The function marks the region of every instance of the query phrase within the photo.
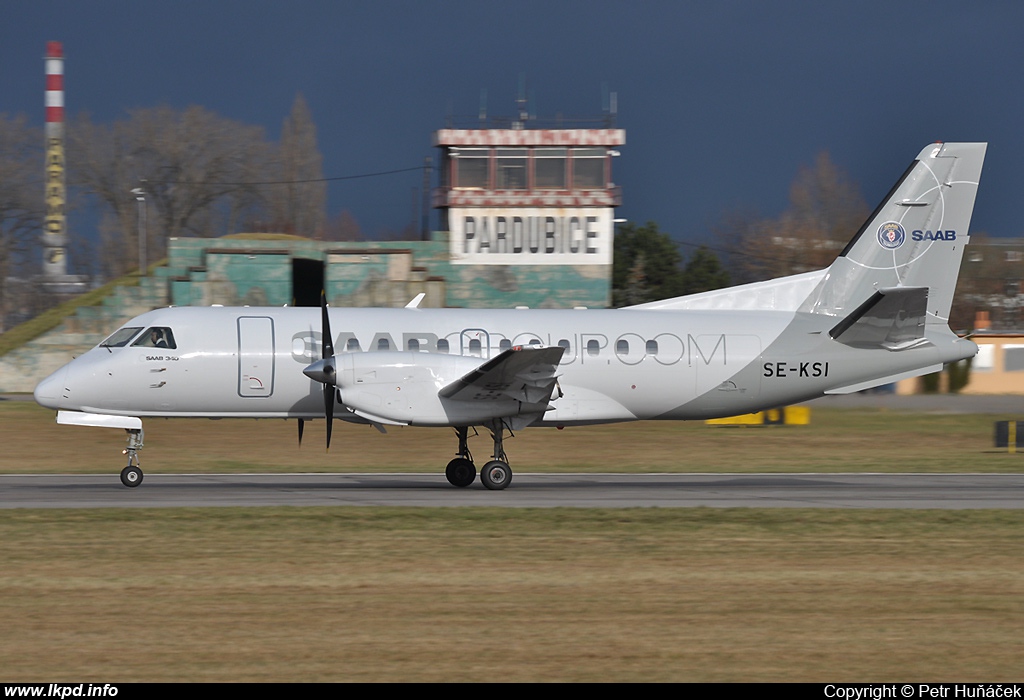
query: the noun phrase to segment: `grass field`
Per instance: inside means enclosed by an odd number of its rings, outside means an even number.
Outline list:
[[[523,430],[504,444],[514,470],[528,472],[831,472],[854,471],[891,472],[1018,472],[1024,465],[1024,454],[1008,454],[993,448],[993,421],[1001,417],[982,414],[907,413],[876,410],[814,409],[809,426],[711,427],[701,423],[651,422],[575,428]],[[385,436],[370,427],[336,423],[331,453],[324,451],[323,421],[308,423],[302,448],[297,447],[296,421],[248,420],[153,419],[145,421],[146,447],[139,453],[145,473],[274,472],[344,472],[373,471],[441,473],[457,447],[451,430],[426,428],[391,428]],[[118,473],[123,465],[124,432],[119,430],[55,425],[53,412],[27,402],[0,402],[0,429],[5,438],[0,457],[0,473]],[[470,440],[470,447],[479,459],[490,455],[491,441],[486,433]]]
[[[1024,669],[1022,511],[884,511],[769,509],[500,509],[225,508],[63,511],[0,511],[0,598],[4,603],[4,634],[0,636],[0,676],[7,681],[462,681],[1019,681]]]
[[[283,508],[0,510],[0,595],[4,608],[0,652],[0,681],[610,681],[1018,681],[1024,671],[1024,511],[947,511],[764,509],[489,509]],[[520,471],[940,471],[1020,472],[1023,458],[992,448],[992,416],[815,410],[807,427],[728,428],[672,423],[524,431],[505,445]],[[454,437],[446,430],[402,429],[383,436],[366,427],[338,425],[330,454],[324,453],[322,424],[309,425],[304,447],[297,450],[294,421],[148,421],[143,465],[147,472],[421,471],[439,473],[454,450]],[[53,414],[28,403],[0,401],[0,473],[118,473],[122,431],[54,425]],[[480,435],[470,446],[485,455],[490,439]]]

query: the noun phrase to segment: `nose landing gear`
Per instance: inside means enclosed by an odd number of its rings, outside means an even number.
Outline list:
[[[143,480],[144,475],[139,465],[137,453],[143,446],[143,441],[144,433],[142,429],[125,429],[128,435],[127,442],[127,446],[121,453],[128,456],[128,463],[120,473],[121,482],[127,487],[137,487]]]

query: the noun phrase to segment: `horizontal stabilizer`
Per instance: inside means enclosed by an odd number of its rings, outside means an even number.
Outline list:
[[[935,365],[925,367],[893,375],[891,375],[840,387],[833,388],[824,392],[827,395],[842,395],[854,393],[905,380],[931,373],[942,371],[943,365],[940,363]]]
[[[924,338],[925,321],[928,299],[928,289],[924,287],[897,287],[878,290],[865,302],[829,331],[831,337],[837,341],[849,346],[863,349],[882,348],[894,351],[909,349],[927,342]]]
[[[472,401],[491,401],[511,398],[526,403],[546,403],[550,398],[556,382],[558,365],[565,350],[561,347],[517,346],[503,352],[440,390],[439,396],[450,399]]]

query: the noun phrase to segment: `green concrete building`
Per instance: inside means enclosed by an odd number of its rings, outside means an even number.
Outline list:
[[[466,265],[452,262],[448,233],[435,233],[430,241],[335,242],[259,234],[242,234],[217,239],[179,238],[170,240],[168,264],[156,272],[167,284],[170,305],[318,305],[321,288],[326,291],[329,304],[340,307],[403,306],[420,293],[425,294],[421,307],[507,308],[526,305],[532,308],[607,307],[611,297],[611,269],[609,265],[492,264]]]

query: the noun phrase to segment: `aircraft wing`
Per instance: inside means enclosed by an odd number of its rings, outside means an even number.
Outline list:
[[[443,398],[468,401],[492,401],[512,398],[525,403],[546,403],[550,398],[556,384],[558,365],[564,351],[562,347],[516,346],[501,353],[440,390],[438,395]]]

